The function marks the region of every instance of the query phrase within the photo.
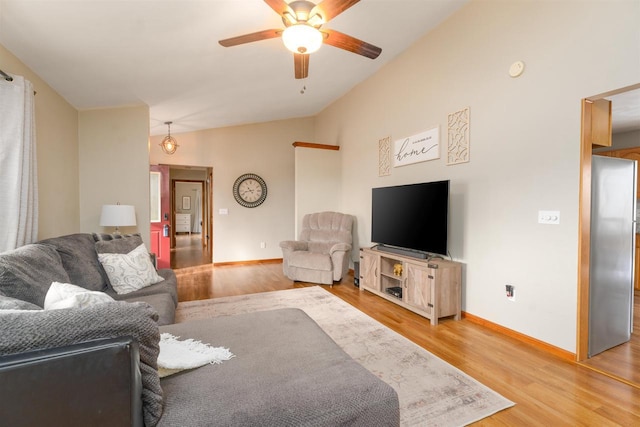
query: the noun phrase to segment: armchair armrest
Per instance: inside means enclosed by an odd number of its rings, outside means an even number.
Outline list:
[[[308,250],[308,245],[306,241],[282,241],[281,243],[280,241],[280,246],[283,250],[296,251],[304,250]]]
[[[352,247],[350,244],[344,243],[335,243],[331,248],[329,252],[330,256],[331,255],[338,251],[345,252],[350,251]]]

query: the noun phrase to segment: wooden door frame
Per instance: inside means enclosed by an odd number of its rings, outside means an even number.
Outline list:
[[[213,263],[213,214],[212,210],[213,202],[213,191],[212,168],[208,167],[206,172],[207,178],[203,180],[177,179],[171,180],[171,192],[172,224],[175,224],[175,193],[176,182],[197,183],[201,184],[202,191],[201,204],[202,214],[201,219],[203,223],[201,230],[201,234],[202,248],[203,252],[207,252],[210,263]],[[175,247],[175,227],[172,227],[171,238],[172,236],[173,247]]]
[[[590,251],[591,197],[591,158],[592,154],[591,135],[591,115],[590,100],[582,99],[580,154],[580,166],[579,217],[578,262],[577,310],[576,351],[576,360],[581,361],[586,359],[588,355],[589,309]]]
[[[590,102],[640,88],[640,83],[591,97],[582,100],[580,155],[579,216],[578,259],[577,308],[576,341],[576,361],[582,361],[588,359],[589,311],[590,248],[591,204],[591,177],[592,157],[591,113]]]
[[[211,263],[213,263],[213,197],[213,168],[209,167],[207,170],[207,177],[205,185],[205,191],[207,195],[206,199],[207,201],[207,213],[208,217],[207,226],[207,232],[206,236],[207,242],[207,248],[209,256]]]

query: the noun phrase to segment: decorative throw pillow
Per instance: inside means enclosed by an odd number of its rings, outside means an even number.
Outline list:
[[[113,302],[116,301],[105,293],[97,291],[89,291],[81,287],[67,283],[53,282],[46,295],[44,303],[44,309],[48,310],[68,308],[86,308],[98,304]]]
[[[44,303],[45,296],[52,281],[69,282],[69,277],[63,266],[60,256],[54,247],[46,244],[29,244],[0,254],[0,289],[5,295],[32,303],[42,307]]]
[[[126,254],[103,253],[99,253],[98,257],[104,268],[108,276],[112,287],[118,294],[126,294],[165,280],[158,275],[151,261],[144,244],[141,244],[130,252]]]

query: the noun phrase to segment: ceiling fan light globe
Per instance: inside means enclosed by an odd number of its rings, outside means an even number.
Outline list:
[[[282,34],[283,43],[287,49],[294,53],[300,53],[309,54],[317,51],[321,46],[323,41],[323,37],[321,32],[315,28],[306,24],[298,24],[287,27]]]

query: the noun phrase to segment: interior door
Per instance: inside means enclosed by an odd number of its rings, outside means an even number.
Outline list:
[[[151,250],[156,256],[157,268],[170,268],[170,240],[171,228],[169,174],[169,166],[151,165],[150,170],[151,175],[150,196],[151,203],[150,228]]]

